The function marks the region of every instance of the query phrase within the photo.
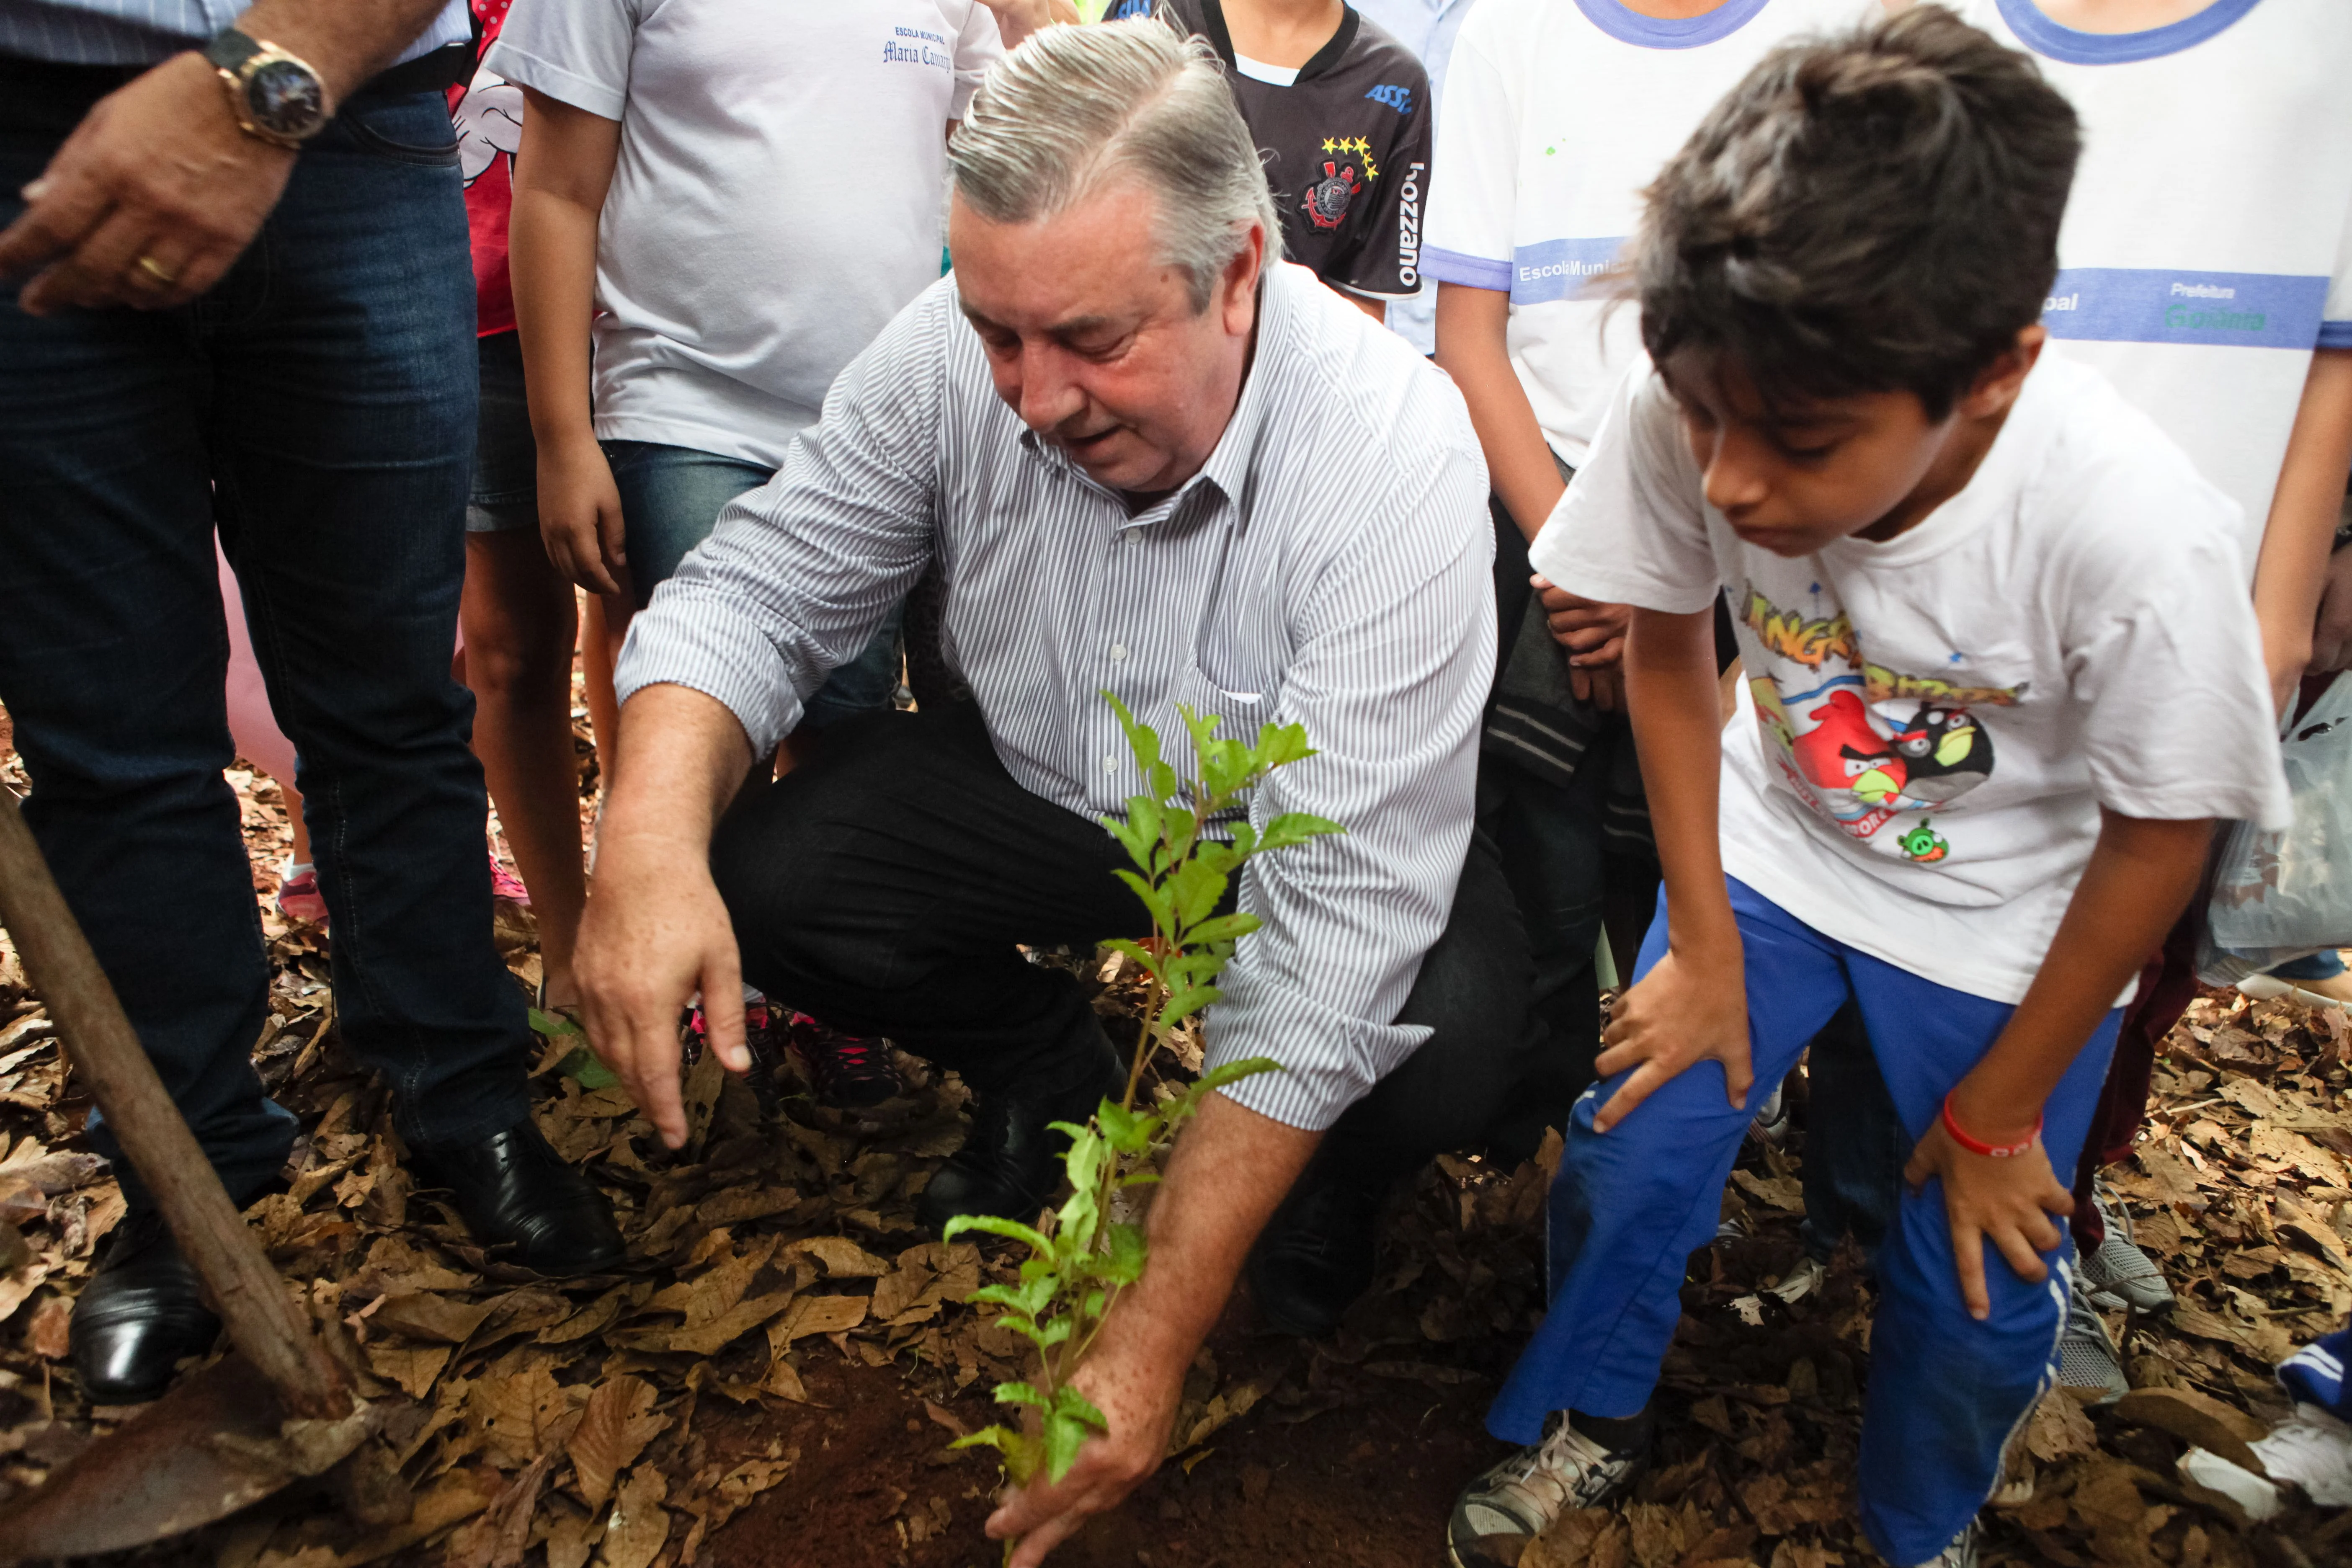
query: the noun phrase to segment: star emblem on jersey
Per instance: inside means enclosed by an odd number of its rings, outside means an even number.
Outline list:
[[[1367,138],[1357,137],[1341,139],[1324,138],[1320,148],[1327,156],[1322,164],[1323,177],[1310,185],[1302,204],[1312,223],[1319,228],[1337,228],[1344,219],[1354,196],[1363,189],[1363,180],[1378,178],[1378,171],[1372,161]]]

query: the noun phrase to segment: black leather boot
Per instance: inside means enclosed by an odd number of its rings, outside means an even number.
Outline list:
[[[71,1356],[87,1398],[98,1405],[129,1405],[153,1399],[165,1391],[179,1360],[207,1352],[219,1331],[219,1319],[202,1303],[197,1277],[156,1213],[140,1212],[124,1218],[103,1261],[78,1301],[68,1327]]]
[[[975,1100],[968,1140],[934,1174],[917,1203],[916,1218],[922,1226],[936,1230],[958,1215],[989,1215],[1031,1222],[1061,1180],[1068,1139],[1049,1127],[1055,1121],[1084,1124],[1103,1099],[1119,1094],[1124,1083],[1124,1069],[1108,1040],[1097,1032],[1087,1046]]]
[[[1246,1275],[1261,1316],[1277,1331],[1315,1339],[1333,1331],[1350,1305],[1370,1287],[1375,1271],[1379,1222],[1391,1181],[1346,1167],[1338,1160],[1318,1159],[1310,1163],[1268,1224],[1247,1259]]]
[[[620,1262],[625,1248],[607,1203],[582,1173],[564,1163],[528,1117],[510,1127],[471,1143],[434,1145],[416,1151],[415,1163],[424,1184],[448,1189],[475,1239],[504,1258],[551,1277],[565,1277],[594,1272]]]

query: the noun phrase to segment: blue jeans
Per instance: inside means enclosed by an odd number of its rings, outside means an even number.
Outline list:
[[[482,773],[467,747],[473,700],[450,677],[476,415],[473,285],[456,149],[443,98],[357,96],[300,155],[282,200],[231,273],[196,302],[166,312],[73,311],[37,320],[0,298],[0,689],[33,785],[25,816],[152,1058],[234,1198],[247,1199],[283,1164],[295,1124],[264,1095],[247,1055],[266,1018],[269,977],[237,804],[221,772],[234,756],[224,706],[227,643],[211,541],[215,528],[238,576],[258,661],[279,723],[299,751],[299,784],[333,926],[332,973],[341,1037],[395,1090],[395,1126],[413,1146],[485,1136],[527,1114],[523,1000],[492,947]],[[0,128],[0,225],[72,125],[58,124]]]
[[[1944,1095],[1988,1050],[2015,1008],[1936,984],[1822,935],[1735,879],[1728,886],[1742,940],[1755,1081],[1745,1107],[1728,1103],[1721,1065],[1704,1061],[1667,1082],[1604,1136],[1593,1132],[1592,1115],[1629,1074],[1600,1082],[1576,1106],[1549,1210],[1552,1288],[1549,1311],[1489,1412],[1488,1429],[1507,1441],[1534,1443],[1549,1412],[1570,1408],[1604,1418],[1633,1415],[1648,1403],[1681,1313],[1680,1289],[1689,1256],[1715,1235],[1722,1191],[1749,1119],[1818,1032],[1849,998],[1856,1004],[1907,1137],[1915,1141],[1936,1119]],[[1997,1482],[2005,1441],[2052,1381],[2073,1256],[2070,1239],[2043,1255],[2051,1274],[2041,1285],[2022,1280],[1989,1245],[1983,1261],[1991,1314],[1983,1323],[1970,1318],[1961,1300],[1939,1180],[1906,1192],[1876,1258],[1880,1282],[1858,1474],[1862,1524],[1889,1563],[1910,1565],[1932,1559],[1975,1515]],[[2043,1146],[2053,1172],[2073,1173],[2099,1097],[2122,1012],[2110,1010],[2046,1102]],[[1636,972],[1644,974],[1665,952],[1664,898]]]
[[[620,496],[625,526],[625,547],[638,608],[645,608],[656,586],[675,574],[684,558],[711,532],[728,502],[767,483],[775,471],[758,464],[691,448],[633,440],[613,439],[602,443]],[[899,684],[902,605],[895,605],[858,657],[835,669],[805,704],[802,726],[814,731],[861,714],[888,708]]]

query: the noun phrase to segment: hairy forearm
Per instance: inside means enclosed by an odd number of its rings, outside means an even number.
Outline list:
[[[2175,922],[2199,882],[2211,830],[2211,822],[2138,819],[2103,810],[2099,838],[2050,949],[2027,994],[1990,1051],[1953,1090],[1954,1115],[1972,1134],[1992,1142],[2022,1141],[2044,1103],[2101,1019]]]
[[[2295,418],[2263,539],[2254,580],[2255,606],[2275,696],[2283,707],[2313,654],[2313,635],[2348,469],[2352,469],[2352,350],[2323,350],[2315,354]]]
[[[268,40],[306,60],[320,74],[332,102],[338,102],[394,58],[423,32],[442,7],[443,0],[257,0],[234,26],[248,36]]]
[[[619,125],[525,88],[526,110],[510,216],[509,263],[531,424],[538,443],[555,448],[593,439],[590,372],[598,225],[617,151]]]
[[[1508,295],[1501,291],[1440,283],[1436,318],[1436,362],[1452,377],[1464,396],[1488,467],[1490,483],[1523,534],[1532,542],[1566,488],[1507,352]]]
[[[1724,879],[1719,842],[1719,784],[1721,732],[1711,610],[1681,616],[1635,609],[1628,634],[1623,665],[1627,699],[1667,896],[1670,937],[1678,951],[1736,955],[1739,942]]]
[[[1125,1360],[1181,1374],[1224,1307],[1248,1249],[1304,1168],[1321,1135],[1293,1129],[1218,1094],[1213,1094],[1179,1137],[1148,1221],[1152,1259],[1144,1278],[1120,1302],[1117,1328]]]
[[[657,684],[640,689],[625,704],[612,791],[598,827],[600,842],[655,839],[690,846],[697,856],[707,849],[715,824],[751,771],[753,754],[748,736],[731,710],[712,697],[681,685]]]

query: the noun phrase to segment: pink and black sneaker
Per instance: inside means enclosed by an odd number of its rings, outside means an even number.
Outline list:
[[[494,898],[526,908],[530,907],[530,900],[528,889],[516,873],[506,867],[495,850],[490,850],[488,858]]]
[[[289,872],[281,881],[277,896],[277,907],[280,915],[289,921],[310,926],[323,931],[329,928],[330,915],[320,887],[315,865],[289,866]]]
[[[892,1059],[887,1039],[850,1036],[803,1013],[793,1013],[784,1034],[787,1040],[803,1065],[820,1104],[845,1110],[867,1108],[904,1093],[908,1089]]]

